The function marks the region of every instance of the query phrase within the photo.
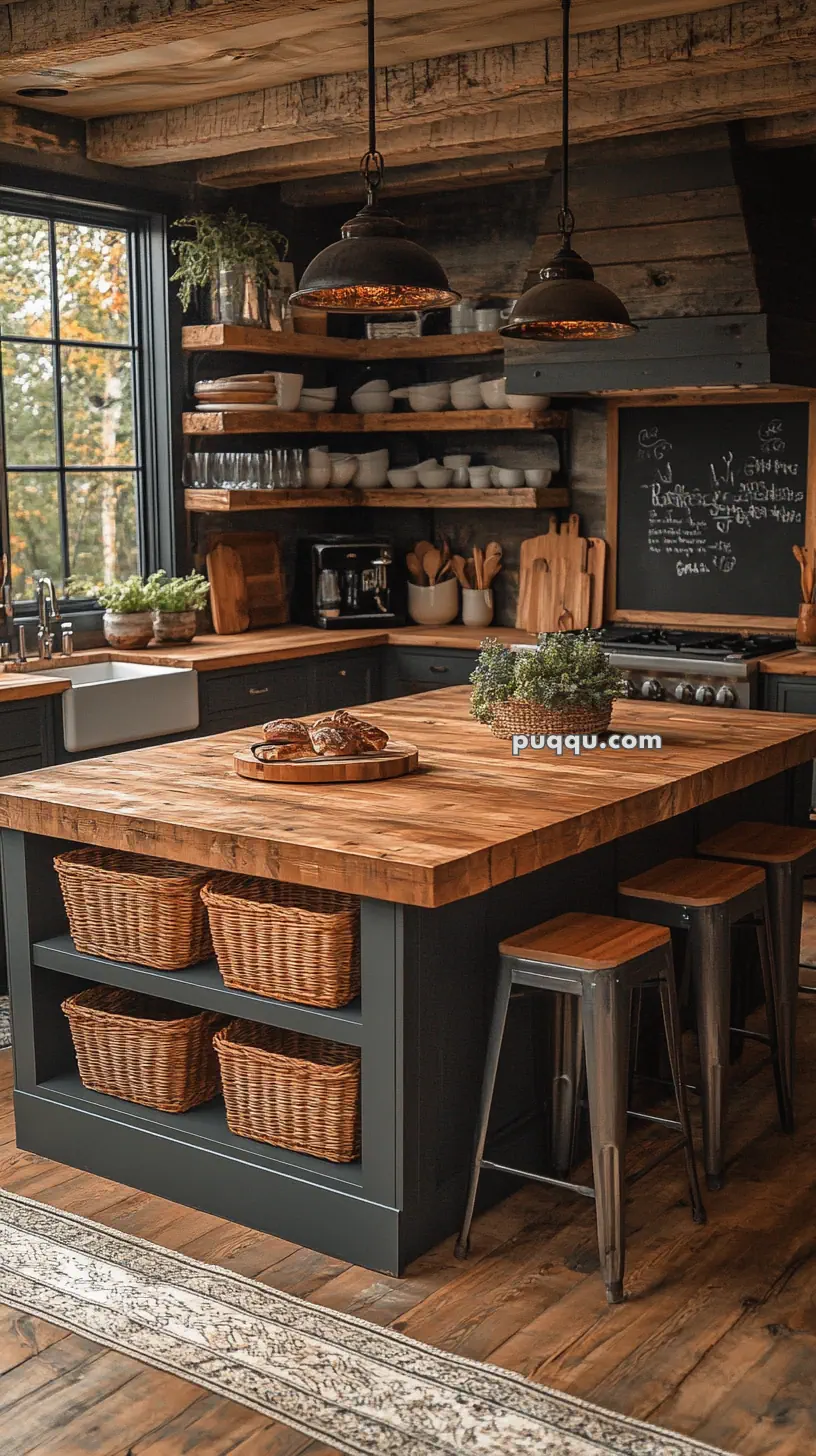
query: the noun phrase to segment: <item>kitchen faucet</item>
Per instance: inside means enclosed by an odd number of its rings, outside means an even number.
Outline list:
[[[52,579],[46,575],[38,577],[37,585],[38,637],[38,652],[40,660],[50,661],[52,657],[54,636],[50,625],[61,620]]]

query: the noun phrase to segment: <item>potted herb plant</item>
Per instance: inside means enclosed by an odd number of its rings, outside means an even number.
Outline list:
[[[175,239],[170,246],[179,264],[171,279],[179,284],[179,295],[184,311],[189,310],[196,289],[208,289],[212,322],[269,327],[269,289],[277,280],[277,268],[289,249],[285,235],[230,208],[224,215],[198,213],[178,219],[174,226],[193,230],[193,236]]]
[[[152,611],[152,631],[157,643],[174,642],[189,642],[193,640],[197,625],[197,613],[206,606],[210,583],[201,574],[194,572],[186,577],[170,578],[163,570],[152,574],[148,579],[145,588],[145,594]]]
[[[113,647],[130,649],[146,647],[153,637],[153,616],[144,581],[136,574],[123,581],[101,584],[90,580],[73,578],[69,584],[70,595],[74,597],[94,597],[104,609],[103,630],[106,641]]]
[[[624,678],[611,664],[597,634],[588,630],[577,633],[552,633],[543,635],[536,647],[514,651],[495,639],[485,638],[472,679],[471,713],[478,721],[488,724],[496,737],[509,738],[515,733],[598,733],[609,726],[613,699],[624,695]]]

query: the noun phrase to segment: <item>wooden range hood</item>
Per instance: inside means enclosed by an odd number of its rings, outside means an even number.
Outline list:
[[[567,344],[506,342],[508,388],[512,393],[577,394],[750,386],[816,386],[816,246],[807,204],[812,184],[813,161],[807,150],[768,152],[746,146],[740,125],[700,129],[694,150],[682,150],[689,134],[664,135],[663,146],[678,148],[663,155],[633,157],[625,143],[609,143],[575,172],[576,246],[594,265],[597,278],[614,289],[628,306],[639,333],[621,340]],[[553,238],[538,238],[532,259],[536,269],[546,257]]]

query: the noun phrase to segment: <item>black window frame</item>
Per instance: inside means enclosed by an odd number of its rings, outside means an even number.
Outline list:
[[[137,492],[136,513],[141,571],[146,575],[161,568],[173,573],[175,557],[175,527],[173,494],[174,462],[171,404],[171,349],[168,288],[168,246],[166,217],[160,213],[0,187],[0,211],[44,219],[52,230],[59,221],[128,231],[131,298],[131,339],[128,345],[112,345],[100,340],[100,347],[132,348],[134,363],[134,412]],[[9,553],[9,509],[3,411],[0,407],[0,551]],[[94,601],[62,598],[79,624],[88,627],[98,622],[100,610]],[[22,621],[37,614],[34,600],[14,602],[14,617]],[[53,308],[57,306],[52,252]],[[57,392],[57,411],[62,406]],[[55,376],[55,393],[60,381]]]

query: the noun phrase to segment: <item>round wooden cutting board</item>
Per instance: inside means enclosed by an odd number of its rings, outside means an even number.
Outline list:
[[[405,742],[392,741],[380,752],[345,758],[317,757],[312,758],[263,762],[258,761],[249,749],[239,751],[234,756],[234,771],[242,777],[270,783],[311,783],[360,782],[398,777],[413,771],[418,766],[419,755],[416,746]]]

